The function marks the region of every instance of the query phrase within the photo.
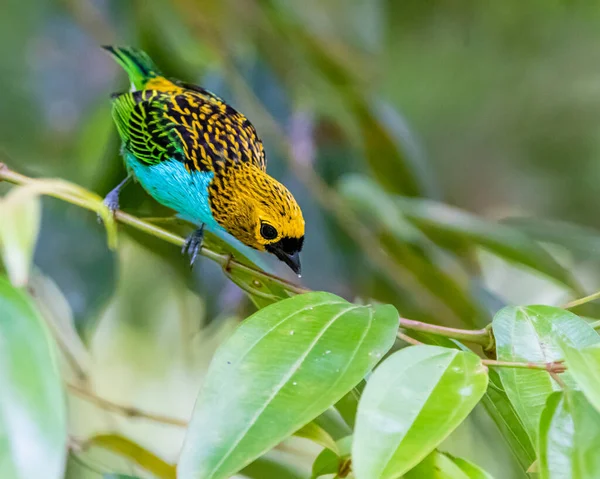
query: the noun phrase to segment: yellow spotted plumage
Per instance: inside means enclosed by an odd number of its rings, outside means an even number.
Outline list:
[[[297,272],[300,270],[299,255],[304,240],[304,222],[301,210],[290,192],[280,183],[266,173],[266,162],[264,149],[255,129],[248,119],[215,95],[200,87],[164,77],[145,53],[135,49],[106,47],[129,74],[134,90],[113,96],[113,117],[122,140],[126,164],[131,172],[151,195],[160,202],[176,210],[185,217],[214,229],[223,229],[247,245],[259,250],[271,252]],[[196,236],[193,254],[195,258],[202,228]],[[118,199],[119,186],[107,201]]]

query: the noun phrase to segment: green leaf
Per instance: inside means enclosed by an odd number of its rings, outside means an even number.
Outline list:
[[[472,463],[463,459],[455,457],[449,454],[435,451],[415,467],[404,475],[404,479],[493,479],[491,475]]]
[[[509,261],[523,265],[541,273],[567,286],[576,291],[581,291],[581,287],[569,271],[558,263],[546,250],[533,240],[523,233],[507,225],[486,220],[456,208],[426,199],[399,198],[397,204],[400,209],[410,221],[439,245],[451,249],[459,249],[466,244],[472,244],[480,246]]]
[[[549,397],[540,421],[539,443],[541,479],[594,479],[600,477],[600,456],[598,452],[600,448],[600,413],[591,406],[583,394],[578,391],[555,392]]]
[[[530,306],[526,307],[507,307],[498,312],[493,321],[493,330],[496,342],[498,360],[507,361],[547,363],[563,359],[564,355],[560,348],[563,343],[576,348],[580,348],[599,343],[600,339],[596,331],[583,320],[574,314],[559,308],[547,306]],[[546,371],[511,368],[502,368],[498,370],[504,389],[514,408],[524,425],[532,441],[536,444],[540,415],[549,394],[561,388]],[[568,371],[560,376],[566,384],[574,386],[575,383]]]
[[[475,464],[463,458],[453,456],[447,453],[443,453],[453,461],[455,465],[459,467],[464,474],[470,479],[493,479],[491,475]]]
[[[388,105],[378,102],[375,98],[357,97],[355,92],[351,101],[355,109],[355,113],[363,139],[364,153],[373,173],[381,185],[390,192],[411,196],[422,196],[434,190],[424,167],[424,159],[419,147],[403,118],[393,109]]]
[[[161,479],[174,479],[176,476],[175,466],[169,464],[154,454],[143,447],[127,438],[117,434],[107,434],[103,435],[96,435],[85,442],[84,449],[93,446],[100,447],[109,450],[129,459],[132,462]]]
[[[342,398],[336,403],[335,407],[348,426],[353,429],[355,424],[356,415],[360,398],[363,390],[366,383],[363,380],[359,385],[351,390]]]
[[[248,271],[241,269],[235,269],[229,270],[224,267],[224,273],[237,285],[247,293],[257,308],[261,308],[278,301],[292,296],[279,282],[264,276],[257,276],[252,270]],[[226,255],[230,255],[238,262],[255,270],[264,271],[269,274],[272,272],[257,254],[258,253],[228,235],[218,235],[207,232],[205,245],[212,250],[218,253]]]
[[[86,379],[91,370],[92,360],[83,341],[76,330],[72,311],[66,299],[54,281],[49,277],[42,275],[39,271],[35,271],[28,285],[28,289],[36,306],[45,320],[55,340],[58,344],[62,353],[69,363],[76,375],[82,380]]]
[[[41,195],[69,197],[71,203],[86,209],[96,212],[102,220],[106,230],[108,247],[112,249],[116,248],[117,242],[117,233],[116,222],[114,216],[103,202],[103,198],[92,192],[80,186],[61,179],[38,179],[31,180],[27,186],[21,187],[26,189],[32,194]]]
[[[13,188],[5,197],[0,199],[0,251],[10,280],[16,286],[25,286],[28,281],[35,246],[40,227],[41,213],[40,198],[27,187]]]
[[[390,479],[399,477],[417,464],[447,437],[466,417],[482,397],[487,387],[488,375],[480,360],[474,353],[424,345],[405,348],[393,354],[378,367],[370,378],[364,391],[359,405],[353,444],[353,468],[357,479]]]
[[[479,246],[511,262],[520,264],[539,272],[579,292],[581,288],[570,272],[562,266],[541,246],[522,232],[507,225],[486,220],[464,211],[432,200],[392,196],[385,194],[377,183],[358,175],[349,175],[340,183],[340,190],[346,199],[352,202],[353,207],[359,211],[366,211],[394,235],[406,242],[423,244],[423,235],[438,245],[455,253],[465,251],[472,246]]]
[[[564,345],[563,350],[566,365],[569,372],[592,405],[600,412],[600,344],[594,344],[594,345],[579,349],[574,348]]]
[[[140,479],[136,476],[133,476],[120,474],[104,474],[103,477],[103,479]]]
[[[332,474],[337,474],[343,459],[329,449],[325,449],[318,455],[313,464],[312,471],[311,479],[317,479],[322,476]]]
[[[482,400],[482,404],[498,428],[507,444],[524,471],[526,471],[536,458],[535,450],[531,440],[521,420],[517,414],[504,389],[497,371],[491,369],[488,371],[489,377],[489,386]]]
[[[336,441],[351,434],[353,429],[347,424],[342,416],[335,407],[330,407],[322,414],[315,418],[314,423],[323,429]]]
[[[305,479],[305,475],[292,466],[281,461],[265,456],[259,458],[244,468],[240,473],[244,476],[253,479]]]
[[[524,233],[528,236],[538,241],[560,245],[585,257],[596,256],[600,246],[600,233],[598,230],[567,222],[549,219],[529,217],[512,217],[510,218],[504,218],[502,222]]]
[[[330,293],[315,292],[296,296],[266,307],[248,318],[220,348],[212,361],[202,390],[197,401],[185,441],[178,470],[179,479],[209,478],[214,479],[227,478],[328,409],[361,380],[393,345],[398,324],[398,314],[392,306],[356,306]]]
[[[295,436],[307,439],[312,441],[320,445],[325,448],[332,450],[336,454],[339,452],[335,441],[325,430],[316,424],[312,421],[304,426],[294,433],[294,437]]]
[[[44,323],[29,297],[21,290],[13,287],[6,278],[0,276],[0,385],[0,469],[0,478],[26,479],[33,478],[58,479],[63,477],[67,450],[67,432],[65,398],[53,343]]]
[[[324,449],[317,457],[313,463],[311,479],[316,479],[324,475],[335,474],[348,468],[350,464],[350,452],[352,444],[352,436],[348,436],[341,439],[336,443],[339,453],[337,454],[328,449]]]
[[[482,404],[491,418],[495,423],[504,440],[519,463],[525,472],[535,460],[536,456],[535,450],[529,436],[503,388],[498,372],[494,369],[488,369],[489,382],[488,387],[481,401]],[[457,347],[464,351],[470,351],[464,345],[457,341],[441,337],[437,337],[439,345],[447,347],[452,347],[452,342]],[[417,335],[412,334],[423,341],[429,341],[436,336],[423,334]]]

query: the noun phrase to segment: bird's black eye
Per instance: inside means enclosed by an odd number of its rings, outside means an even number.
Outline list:
[[[277,230],[272,226],[268,224],[264,223],[261,226],[260,232],[263,238],[269,240],[275,239],[277,236]]]

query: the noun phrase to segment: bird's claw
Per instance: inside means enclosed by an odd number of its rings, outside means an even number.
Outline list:
[[[190,235],[187,238],[182,248],[182,254],[186,254],[190,256],[190,267],[193,267],[202,245],[204,237],[203,225],[196,230]]]
[[[119,209],[119,191],[110,191],[103,200],[103,204],[109,209],[110,213],[114,216],[115,212]],[[98,214],[98,222],[101,223],[103,222],[100,214]]]

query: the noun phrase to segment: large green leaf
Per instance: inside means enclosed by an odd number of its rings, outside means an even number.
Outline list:
[[[63,477],[67,447],[67,433],[65,399],[53,343],[44,323],[29,297],[21,290],[13,287],[5,277],[0,278],[0,477],[15,479],[41,478],[48,479],[59,479]]]
[[[406,348],[395,353],[383,362],[370,377],[359,404],[352,453],[354,471],[357,479],[396,479],[416,465],[433,450],[462,422],[484,394],[488,380],[487,371],[476,354],[435,346],[422,345]]]
[[[566,364],[569,372],[592,405],[600,412],[600,343],[591,346],[579,349],[574,348],[564,345],[562,349],[564,354]]]
[[[534,447],[529,436],[503,388],[499,374],[495,369],[488,370],[489,384],[481,402],[490,417],[495,423],[504,440],[519,463],[523,471],[527,470],[536,459],[536,455]],[[421,334],[418,338],[423,338],[422,340],[428,342],[433,338],[437,339],[438,345],[449,347],[457,347],[464,351],[470,350],[459,342],[445,338]]]
[[[28,284],[28,289],[36,306],[48,325],[50,330],[62,353],[78,377],[83,380],[90,374],[92,361],[91,356],[76,329],[73,313],[67,300],[54,281],[49,277],[42,275],[39,271],[35,271]]]
[[[502,220],[502,223],[510,226],[526,234],[530,237],[542,242],[557,244],[566,248],[585,257],[596,256],[600,246],[600,232],[594,229],[572,223],[556,220],[531,217],[510,217]]]
[[[434,451],[415,467],[404,475],[404,479],[493,479],[491,475],[471,462],[465,460],[442,452]]]
[[[596,331],[583,320],[574,314],[559,308],[547,306],[530,306],[526,307],[508,307],[499,311],[493,321],[493,330],[496,342],[498,360],[524,362],[547,363],[563,359],[564,355],[560,348],[563,343],[576,348],[580,348],[599,343],[600,339]],[[546,371],[511,368],[500,368],[499,373],[505,391],[533,442],[536,443],[540,415],[548,396],[560,387]],[[560,376],[569,385],[575,384],[568,371]]]
[[[334,439],[322,428],[313,421],[304,426],[294,433],[295,436],[307,439],[316,443],[323,447],[331,450],[336,453],[338,452],[336,443]]]
[[[366,383],[364,381],[350,391],[341,399],[336,403],[335,407],[343,419],[350,428],[354,428],[356,415],[361,394]]]
[[[377,183],[355,174],[345,177],[340,186],[340,191],[359,210],[368,210],[374,219],[379,220],[391,232],[407,241],[423,243],[422,236],[424,235],[440,246],[457,253],[465,252],[472,246],[480,246],[507,260],[534,269],[580,293],[581,288],[569,271],[562,266],[541,246],[522,232],[505,225],[483,219],[465,211],[431,200],[386,195]]]
[[[315,419],[314,423],[320,427],[330,435],[334,440],[338,440],[351,434],[353,429],[346,423],[343,416],[342,416],[335,407],[331,407]]]
[[[250,479],[305,479],[305,474],[298,470],[298,468],[286,463],[274,459],[269,457],[264,456],[259,458],[244,468],[239,474]]]
[[[570,272],[562,266],[541,246],[522,232],[505,225],[483,219],[469,213],[447,205],[429,200],[408,198],[398,198],[397,205],[406,217],[435,242],[450,249],[461,248],[466,244],[472,244],[480,246],[509,261],[523,265],[541,273],[579,292],[582,289]]]
[[[583,394],[578,391],[554,392],[548,399],[546,406],[541,416],[539,437],[540,471],[542,479],[594,479],[600,476],[600,413],[591,406]]]
[[[534,447],[530,438],[521,420],[517,414],[504,389],[497,371],[493,370],[489,370],[489,386],[482,400],[482,404],[496,425],[510,449],[524,471],[526,471],[535,460],[536,456]]]
[[[356,91],[349,100],[354,107],[357,120],[363,139],[364,153],[373,174],[381,185],[390,192],[402,194],[409,196],[422,196],[433,193],[434,188],[429,180],[431,176],[427,174],[422,153],[419,146],[405,121],[400,114],[391,107],[371,97],[358,97]]]
[[[445,453],[445,455],[453,461],[455,465],[459,467],[462,472],[470,479],[492,479],[492,476],[484,470],[475,464],[463,458],[452,456],[451,454]]]
[[[371,307],[354,305],[332,294],[316,292],[297,296],[266,307],[247,319],[219,349],[210,366],[205,383],[197,401],[185,441],[178,469],[179,479],[214,479],[227,478],[312,420],[336,402],[362,379],[393,345],[398,324],[398,313],[390,306]]]
[[[325,449],[318,455],[313,464],[311,479],[317,479],[322,476],[332,474],[337,474],[347,470],[350,468],[351,460],[350,456],[352,443],[352,436],[348,436],[341,439],[336,443],[339,452],[337,454],[329,449]]]
[[[85,442],[84,448],[94,446],[104,448],[129,459],[133,463],[138,465],[158,478],[165,479],[174,479],[176,476],[175,466],[169,464],[142,446],[131,440],[123,436],[116,434],[105,434],[94,436]]]
[[[24,187],[12,189],[5,197],[0,198],[0,252],[8,274],[13,284],[17,286],[23,286],[27,284],[35,246],[40,226],[41,214],[40,198],[29,189]]]

